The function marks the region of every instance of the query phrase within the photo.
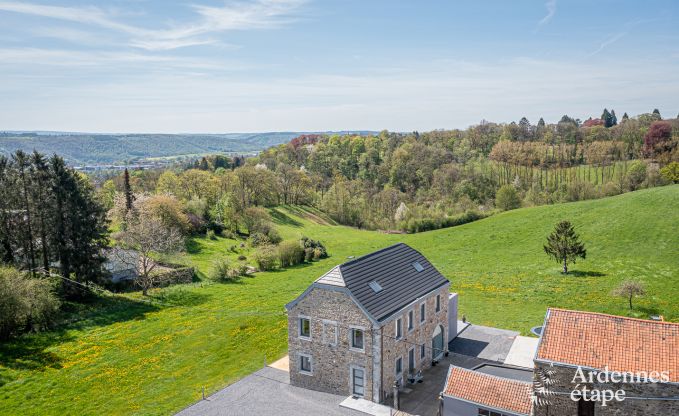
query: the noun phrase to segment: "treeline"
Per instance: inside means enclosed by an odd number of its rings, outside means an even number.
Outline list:
[[[96,281],[101,276],[102,250],[107,244],[107,232],[106,211],[99,202],[89,178],[66,166],[63,159],[55,155],[49,159],[37,152],[30,154],[18,151],[10,157],[0,156],[0,261],[0,287],[1,299],[0,338],[8,337],[15,331],[42,327],[53,318],[61,299],[81,298],[88,290],[83,291],[84,284]],[[64,278],[55,283],[51,273],[57,273]]]
[[[242,229],[244,214],[249,207],[285,204],[305,204],[318,208],[340,223],[359,227],[414,232],[464,223],[489,215],[496,210],[601,197],[670,182],[671,178],[660,173],[663,167],[679,159],[679,120],[662,120],[658,111],[631,118],[625,114],[619,123],[614,111],[605,110],[599,123],[589,119],[584,123],[565,115],[557,124],[546,124],[542,119],[534,125],[524,118],[517,123],[501,124],[485,122],[467,129],[403,134],[384,131],[372,136],[335,136],[315,135],[301,136],[286,144],[270,148],[253,158],[203,157],[185,169],[133,173],[133,187],[146,192],[172,195],[185,204],[187,212],[204,227],[217,226],[236,232]],[[115,178],[101,186],[108,201],[120,187],[120,178]],[[497,200],[499,188],[504,188],[501,202]]]

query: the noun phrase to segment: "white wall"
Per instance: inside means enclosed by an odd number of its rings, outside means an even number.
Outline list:
[[[457,335],[457,328],[458,306],[458,293],[450,293],[448,301],[448,342],[452,341]]]

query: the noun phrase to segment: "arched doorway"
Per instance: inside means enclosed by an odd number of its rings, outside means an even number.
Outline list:
[[[442,356],[445,351],[444,344],[444,329],[441,325],[437,325],[432,336],[432,360],[438,359]]]

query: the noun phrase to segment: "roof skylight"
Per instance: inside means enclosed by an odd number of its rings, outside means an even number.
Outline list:
[[[378,293],[383,290],[382,288],[377,281],[373,281],[369,283],[369,287],[376,293]]]
[[[424,268],[419,262],[415,262],[411,265],[417,270],[415,271],[420,272],[424,270]]]

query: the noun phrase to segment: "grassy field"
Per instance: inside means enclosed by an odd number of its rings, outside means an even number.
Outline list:
[[[322,261],[277,272],[261,273],[238,284],[192,284],[155,291],[153,304],[139,302],[140,295],[108,300],[73,314],[79,319],[50,333],[28,336],[0,345],[0,414],[170,414],[199,399],[203,385],[209,394],[283,355],[286,350],[286,319],[283,307],[324,271],[354,255],[360,255],[402,240],[423,252],[452,282],[451,289],[460,293],[460,310],[473,323],[515,329],[527,334],[530,327],[541,324],[547,305],[637,316],[659,313],[679,322],[679,185],[640,191],[607,199],[516,210],[458,227],[413,235],[392,235],[331,225],[311,211],[288,207],[272,211],[284,238],[297,238],[303,235],[324,241],[332,257]],[[587,259],[574,266],[572,275],[561,275],[559,265],[549,260],[542,251],[542,244],[555,223],[563,218],[573,221],[588,249]],[[181,261],[196,266],[202,276],[215,258],[238,256],[228,248],[240,242],[220,238],[216,240],[196,239]],[[609,295],[618,282],[632,278],[645,282],[648,294],[636,302],[636,310],[630,314],[625,301]]]

